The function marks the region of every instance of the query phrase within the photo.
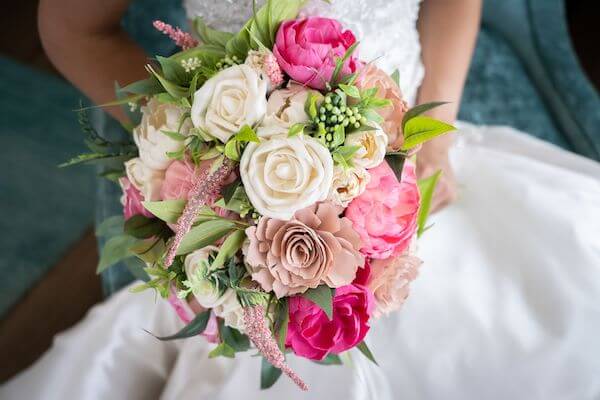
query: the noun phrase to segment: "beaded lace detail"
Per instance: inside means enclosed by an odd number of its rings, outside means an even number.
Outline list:
[[[396,67],[400,73],[400,85],[405,98],[409,104],[414,104],[416,93],[424,74],[423,66],[421,62],[419,37],[416,29],[420,0],[331,0],[329,4],[321,0],[308,0],[303,10],[302,15],[319,15],[333,17],[341,21],[345,27],[352,30],[361,42],[359,53],[362,60],[373,61],[390,74]],[[183,0],[189,18],[200,16],[211,26],[216,29],[234,32],[240,29],[243,23],[252,16],[252,0]],[[262,5],[265,0],[258,0],[257,4]]]

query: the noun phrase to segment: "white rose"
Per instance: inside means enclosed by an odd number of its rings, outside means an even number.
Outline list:
[[[319,93],[308,89],[296,83],[290,83],[287,88],[274,91],[269,98],[267,104],[266,115],[257,130],[258,136],[265,138],[281,134],[287,134],[289,129],[296,123],[308,122],[311,119],[305,111],[305,104],[308,97],[309,93]]]
[[[186,256],[184,263],[184,267],[188,280],[186,284],[191,290],[193,295],[201,306],[205,308],[213,308],[222,304],[226,299],[226,294],[225,287],[219,286],[218,281],[214,281],[204,278],[209,267],[208,260],[210,253],[214,251],[218,252],[220,250],[215,246],[208,246],[195,251]]]
[[[252,126],[262,119],[266,111],[266,101],[267,84],[265,80],[260,78],[256,71],[247,65],[235,65],[220,72],[209,80],[195,93],[191,113],[191,117],[193,124],[225,143],[228,139],[239,131],[242,126],[247,125]]]
[[[160,200],[160,192],[165,176],[164,170],[157,170],[149,167],[139,158],[133,158],[124,163],[126,175],[132,185],[141,192],[145,201],[153,201]]]
[[[388,141],[388,137],[382,129],[377,125],[374,130],[355,132],[346,136],[345,145],[354,146],[362,146],[353,156],[352,160],[355,166],[359,166],[368,169],[376,167],[381,164],[385,157]]]
[[[172,104],[161,103],[153,97],[142,109],[143,116],[140,125],[135,128],[133,132],[133,138],[139,150],[139,156],[148,167],[159,170],[163,170],[167,168],[172,161],[172,159],[168,157],[167,153],[180,151],[184,146],[185,142],[175,140],[163,133],[163,131],[168,131],[173,132],[178,130],[182,116],[185,111],[181,108]],[[180,133],[187,136],[191,127],[189,120],[186,120],[181,127]]]
[[[213,309],[215,315],[224,319],[224,324],[232,328],[238,329],[239,331],[244,332],[243,309],[237,298],[236,292],[232,289],[228,289],[222,297],[223,301]]]
[[[361,167],[354,167],[346,169],[338,166],[335,166],[334,171],[332,187],[328,198],[336,204],[346,207],[352,200],[362,194],[370,180],[370,175],[367,170]]]
[[[274,137],[268,140],[264,140],[260,143],[250,143],[246,148],[241,158],[240,165],[240,174],[249,200],[259,213],[268,217],[284,220],[289,220],[296,211],[311,205],[315,202],[325,200],[330,191],[333,175],[333,161],[329,150],[316,139],[306,136],[297,136],[292,138],[282,137]]]

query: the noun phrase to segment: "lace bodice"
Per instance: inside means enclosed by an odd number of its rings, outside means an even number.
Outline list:
[[[420,47],[418,33],[416,27],[420,0],[331,0],[329,4],[321,0],[309,0],[302,11],[303,15],[319,15],[333,17],[341,21],[345,27],[352,30],[361,42],[359,49],[361,59],[368,61],[375,60],[376,64],[390,73],[397,67],[400,73],[400,85],[406,99],[410,104],[414,104],[417,90],[420,85],[424,72],[420,57]],[[233,32],[239,30],[243,24],[252,14],[252,0],[183,0],[189,18],[201,16],[214,28]],[[260,0],[256,3],[262,4],[265,0]]]

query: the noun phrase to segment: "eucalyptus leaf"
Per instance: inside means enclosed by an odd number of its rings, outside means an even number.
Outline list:
[[[427,178],[421,179],[418,181],[418,185],[421,198],[420,206],[417,219],[418,227],[417,234],[419,238],[426,229],[426,224],[429,213],[432,198],[435,191],[435,188],[438,180],[441,175],[442,171],[438,170],[435,174]]]
[[[186,204],[186,200],[182,199],[175,200],[153,201],[146,201],[142,202],[142,205],[155,216],[168,223],[176,223],[178,219],[181,215],[184,209]]]
[[[408,150],[436,137],[456,129],[455,127],[435,119],[424,116],[416,116],[407,121],[406,125],[404,127],[404,141],[401,150]]]
[[[160,337],[155,335],[154,336],[158,339],[162,341],[167,341],[192,337],[203,333],[207,326],[210,316],[211,311],[209,310],[199,314],[187,325],[178,332],[172,335]]]
[[[135,238],[127,235],[119,235],[111,238],[106,242],[100,253],[99,261],[96,272],[99,274],[109,267],[126,258],[132,256],[129,247],[138,241]]]
[[[428,103],[424,103],[416,106],[408,110],[405,114],[402,121],[402,127],[404,128],[408,121],[432,109],[448,103],[449,102],[430,102]]]
[[[227,237],[221,246],[217,255],[213,262],[211,264],[211,269],[215,270],[220,268],[224,265],[226,261],[233,257],[242,246],[246,237],[244,230],[235,230]]]
[[[372,362],[376,365],[378,365],[372,353],[365,342],[363,341],[362,341],[356,346],[360,352]]]
[[[183,255],[212,244],[229,233],[235,226],[234,222],[223,219],[218,220],[206,221],[192,228],[184,237],[177,251],[176,255]]]
[[[313,289],[309,289],[301,295],[303,297],[311,301],[322,309],[330,320],[332,319],[333,315],[333,290],[324,284]]]
[[[273,386],[277,381],[282,374],[282,371],[271,364],[263,357],[261,364],[261,389],[267,389]]]

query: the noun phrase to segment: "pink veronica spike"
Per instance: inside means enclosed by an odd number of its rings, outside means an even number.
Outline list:
[[[234,169],[235,165],[232,160],[225,158],[217,170],[212,173],[204,172],[200,174],[189,193],[189,199],[181,215],[177,221],[174,239],[170,243],[164,263],[166,269],[172,264],[179,246],[185,235],[189,232],[196,217],[202,206],[208,205],[217,197],[224,182]]]
[[[255,306],[253,307],[245,307],[243,317],[246,333],[258,350],[268,362],[280,370],[296,383],[303,391],[307,391],[308,387],[304,381],[295,373],[285,361],[285,358],[267,325],[265,317],[265,309],[261,306]]]
[[[175,43],[178,46],[185,50],[198,46],[198,41],[194,38],[188,33],[184,32],[179,28],[175,28],[171,25],[159,20],[153,21],[153,26],[159,31],[170,37]]]

